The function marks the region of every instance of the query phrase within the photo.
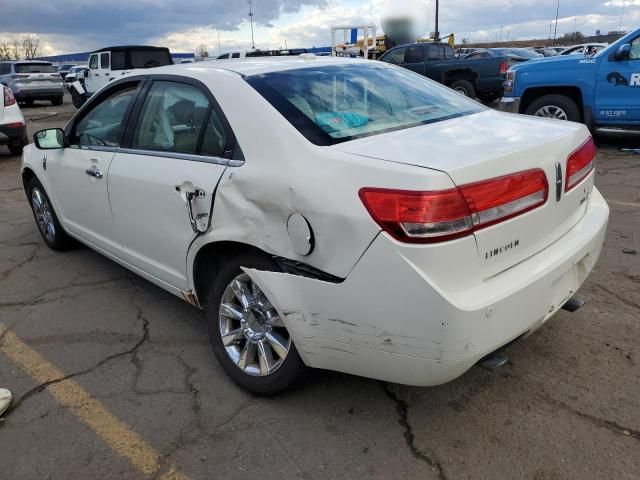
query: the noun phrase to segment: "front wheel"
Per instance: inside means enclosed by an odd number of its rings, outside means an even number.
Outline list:
[[[26,190],[36,223],[44,241],[52,250],[65,250],[69,248],[73,245],[73,241],[63,229],[53,208],[49,198],[40,182],[36,178],[32,178],[26,185]]]
[[[51,102],[53,106],[59,106],[63,105],[63,96],[59,96],[52,99]]]
[[[207,317],[210,340],[215,354],[226,373],[237,385],[252,393],[260,395],[274,395],[296,386],[302,378],[305,368],[288,331],[266,294],[242,271],[241,267],[263,270],[278,270],[273,261],[267,257],[252,255],[241,255],[228,261],[217,271],[209,293]]]
[[[581,118],[579,109],[575,101],[564,95],[553,94],[546,95],[532,102],[527,108],[525,114],[546,118],[550,118],[569,121],[580,122]]]

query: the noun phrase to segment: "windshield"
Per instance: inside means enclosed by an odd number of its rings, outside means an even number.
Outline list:
[[[410,71],[372,62],[368,63],[313,67],[251,76],[246,79],[258,92],[310,141],[318,145],[330,145],[358,138],[445,120],[484,111],[485,107],[449,89]]]
[[[15,69],[16,73],[28,74],[33,73],[55,73],[56,71],[52,65],[48,63],[19,63],[15,65]]]

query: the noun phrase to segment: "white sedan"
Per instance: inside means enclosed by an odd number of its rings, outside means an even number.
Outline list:
[[[596,264],[603,242],[610,210],[594,184],[595,147],[588,131],[583,125],[496,112],[407,70],[379,62],[306,56],[295,58],[250,59],[164,67],[118,79],[93,96],[64,129],[40,130],[25,152],[22,167],[25,189],[44,240],[52,249],[65,249],[76,239],[199,308],[206,309],[212,347],[224,369],[237,384],[257,394],[274,394],[296,384],[307,367],[330,369],[398,383],[427,386],[451,381],[492,352],[540,327],[573,296]]]

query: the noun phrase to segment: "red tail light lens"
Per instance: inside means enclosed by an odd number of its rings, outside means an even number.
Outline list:
[[[576,150],[568,157],[567,162],[566,173],[565,192],[567,192],[577,185],[589,175],[594,168],[594,164],[596,153],[595,145],[591,136],[590,136],[585,143]]]
[[[16,104],[16,100],[12,92],[12,90],[5,86],[3,88],[4,101],[4,105],[5,107],[9,106],[14,105]]]
[[[400,241],[419,243],[430,243],[448,240],[468,235],[477,230],[527,212],[544,204],[548,196],[548,183],[543,170],[536,169],[462,186],[457,188],[439,191],[424,192],[370,188],[362,188],[359,193],[361,200],[374,220],[387,232]]]
[[[509,68],[510,67],[508,62],[506,60],[502,62],[501,61],[499,68],[499,73],[502,74],[506,74]]]

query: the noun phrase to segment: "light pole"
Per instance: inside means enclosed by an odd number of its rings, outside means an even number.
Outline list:
[[[626,4],[625,5],[625,1],[623,1],[622,4],[622,9],[620,17],[620,23],[618,33],[622,32],[622,28],[624,12]]]
[[[253,26],[253,19],[252,4],[252,0],[248,0],[249,8],[249,13],[251,30],[252,48],[253,49],[255,49],[254,35]]]
[[[439,0],[435,0],[435,24],[434,41],[439,41],[440,37],[439,28]]]
[[[557,8],[555,22],[554,35],[553,39],[553,43],[555,46],[557,36],[557,32],[558,20],[559,12],[560,0],[557,0]]]

